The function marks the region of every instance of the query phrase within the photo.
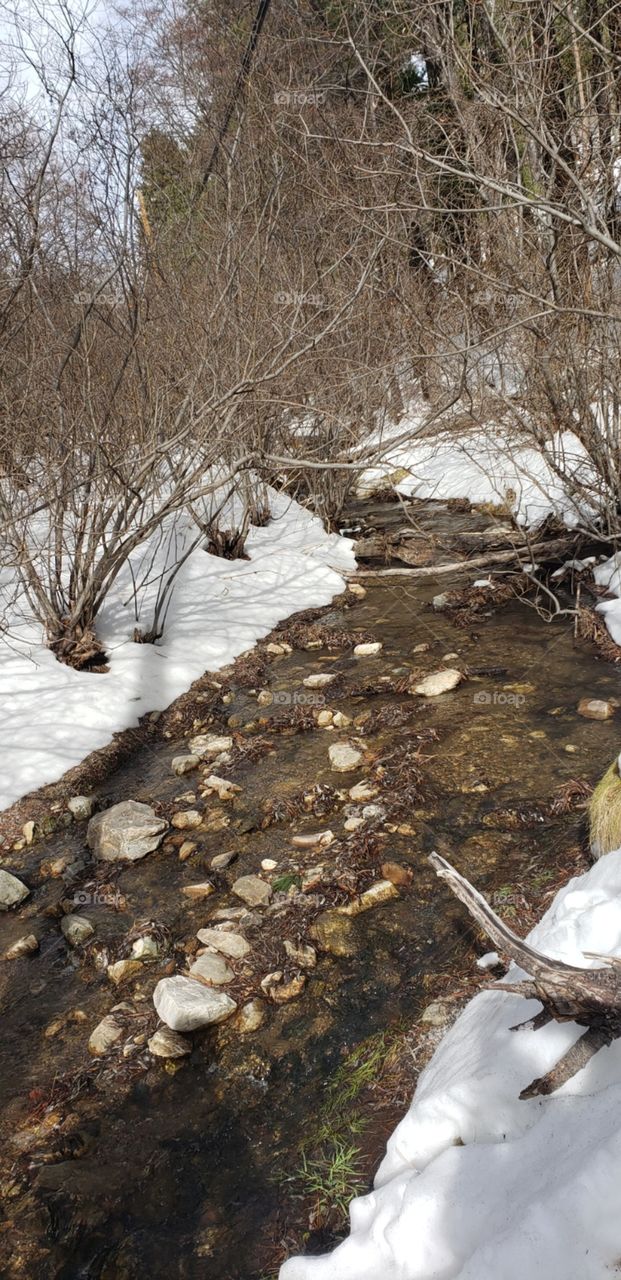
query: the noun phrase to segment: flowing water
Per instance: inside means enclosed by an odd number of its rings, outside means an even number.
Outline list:
[[[168,844],[142,861],[94,875],[85,843],[85,824],[78,823],[3,859],[34,891],[21,908],[0,919],[0,952],[32,930],[42,941],[39,954],[2,964],[3,1274],[22,1277],[178,1277],[214,1280],[268,1280],[288,1250],[328,1246],[335,1218],[310,1209],[299,1178],[300,1151],[357,1046],[380,1033],[410,1038],[426,1005],[477,976],[474,959],[484,948],[459,907],[430,871],[425,856],[438,846],[519,925],[545,909],[552,889],[582,864],[583,812],[553,812],[549,804],[558,788],[579,778],[594,782],[618,751],[616,725],[579,718],[575,711],[580,696],[614,696],[619,681],[614,669],[575,646],[568,622],[547,626],[532,608],[517,601],[464,631],[428,606],[432,596],[456,583],[444,576],[434,579],[370,578],[362,601],[345,594],[318,621],[340,637],[339,647],[301,648],[272,660],[258,685],[276,695],[270,706],[258,708],[256,694],[233,678],[226,706],[212,690],[202,710],[222,730],[228,719],[254,749],[242,756],[233,777],[242,789],[233,804],[212,806],[222,829],[189,833],[199,847],[185,863]],[[329,827],[342,839],[349,787],[371,775],[385,778],[376,801],[389,810],[390,821],[370,820],[377,839],[365,845],[363,828],[349,837],[352,884],[361,889],[380,879],[386,860],[408,867],[412,877],[391,900],[352,918],[347,955],[321,954],[300,996],[288,1003],[268,1004],[265,1022],[254,1034],[240,1036],[233,1023],[192,1037],[192,1054],[174,1065],[152,1060],[143,1043],[155,1025],[150,992],[217,907],[233,903],[231,883],[272,858],[281,889],[275,908],[247,926],[253,952],[232,993],[242,999],[259,993],[260,978],[283,962],[282,938],[308,942],[299,876],[310,865],[330,866],[331,848],[313,852],[292,847],[291,834]],[[196,776],[174,777],[170,760],[187,748],[181,735],[150,744],[99,789],[102,805],[130,797],[175,810],[175,798],[197,790]],[[117,958],[133,925],[155,921],[167,946],[165,957],[115,992],[101,958]],[[333,690],[321,690],[326,706],[355,718],[350,729],[282,732],[282,711],[309,707],[301,680],[320,670],[339,675]],[[359,1177],[368,1186],[387,1136],[403,1111],[405,1094],[382,1101],[357,1140]],[[86,1046],[93,1027],[119,1001],[128,1001],[128,1048],[94,1065]],[[498,672],[475,676],[440,698],[421,700],[403,692],[403,679],[446,666]],[[81,952],[68,949],[58,926],[67,899],[95,925],[94,944]],[[365,746],[365,765],[349,775],[331,772],[327,748],[354,735]],[[300,794],[315,787],[341,788],[344,797],[320,820],[299,805]],[[419,513],[444,538],[468,521],[429,503]],[[383,643],[379,656],[355,659],[342,633],[364,632]],[[181,888],[209,876],[218,892],[203,903],[188,902]],[[214,854],[231,849],[239,854],[233,866],[215,876],[208,868]],[[318,872],[315,907],[347,901],[347,883],[330,899]],[[291,801],[265,826],[266,802]],[[50,874],[50,863],[65,858],[62,875]],[[358,718],[382,710],[367,725]]]

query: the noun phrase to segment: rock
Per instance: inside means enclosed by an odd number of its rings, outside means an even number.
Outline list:
[[[202,759],[206,757],[213,757],[229,751],[233,746],[233,740],[232,736],[211,734],[207,733],[198,735],[189,740],[189,745],[191,753]]]
[[[436,595],[432,598],[432,606],[435,611],[443,611],[450,605],[450,597],[448,593],[444,592]]]
[[[22,833],[27,845],[33,844],[35,829],[35,824],[33,820],[29,820],[22,826]]]
[[[271,642],[266,645],[266,652],[274,656],[282,656],[293,652],[290,645],[283,643],[279,643]]]
[[[378,788],[364,781],[357,784],[349,790],[349,798],[355,802],[371,801],[378,793]]]
[[[238,852],[234,850],[219,854],[214,856],[211,860],[210,865],[213,870],[223,870],[238,858]]]
[[[153,995],[153,1002],[160,1019],[172,1030],[181,1032],[193,1030],[225,1021],[236,1011],[237,1005],[226,993],[217,991],[190,977],[181,974],[159,980]]]
[[[310,675],[303,679],[303,686],[310,689],[320,689],[325,687],[332,683],[336,678],[336,673],[316,673]]]
[[[87,843],[97,858],[107,861],[125,860],[132,861],[141,859],[160,845],[168,825],[164,819],[157,816],[151,806],[133,801],[124,801],[96,815],[90,819],[87,831]]]
[[[264,707],[271,705],[273,701],[273,693],[268,689],[259,690],[257,697],[257,706]]]
[[[66,914],[61,921],[61,930],[64,936],[71,946],[80,946],[90,938],[94,933],[94,928],[90,921],[84,917],[76,914]]]
[[[278,865],[277,861],[271,858],[264,858],[261,862],[261,869],[268,872],[276,869]]]
[[[338,711],[333,714],[333,723],[336,728],[341,729],[349,727],[352,722],[352,718],[340,711]]]
[[[357,830],[364,825],[364,818],[355,816],[347,819],[344,823],[344,829],[349,832]]]
[[[317,725],[322,728],[330,727],[333,723],[333,712],[327,709],[325,709],[320,711],[317,717]]]
[[[70,859],[68,855],[60,855],[62,856],[49,860],[45,860],[40,866],[40,873],[43,879],[54,878],[58,878],[64,874],[70,864]]]
[[[91,796],[78,795],[70,798],[67,802],[67,807],[76,821],[87,820],[92,816],[95,804],[95,799]]]
[[[296,835],[291,838],[292,845],[302,848],[327,847],[333,842],[335,838],[334,834],[329,828],[323,831]]]
[[[341,914],[335,909],[330,909],[321,913],[314,921],[309,931],[320,950],[339,957],[355,955],[357,948],[355,938],[355,932],[351,920]]]
[[[88,1043],[89,1052],[94,1056],[104,1056],[121,1038],[124,1032],[111,1013],[99,1023],[91,1034]]]
[[[430,1003],[423,1011],[420,1020],[425,1023],[437,1027],[442,1027],[446,1025],[447,1019],[447,1011],[446,1004],[438,1001]]]
[[[443,656],[441,661],[446,662],[454,661],[459,659],[459,653],[455,652],[451,652],[444,655]]]
[[[209,927],[198,930],[197,935],[198,940],[204,945],[211,947],[225,955],[235,959],[241,959],[251,951],[250,945],[242,935],[236,933]]]
[[[564,747],[565,752],[569,754],[578,754],[579,748],[574,744],[566,744]]]
[[[374,884],[360,895],[352,900],[347,906],[336,908],[339,914],[350,916],[355,916],[398,896],[398,891],[394,883],[389,880],[382,880]]]
[[[6,910],[20,903],[30,894],[30,890],[15,876],[3,869],[0,869],[0,910]]]
[[[195,754],[180,755],[173,758],[171,764],[172,771],[178,776],[182,776],[187,773],[192,771],[197,768],[200,762],[200,757]]]
[[[149,935],[145,935],[136,939],[132,945],[132,956],[135,960],[144,961],[155,960],[159,958],[161,953],[159,944],[156,939]]]
[[[423,642],[414,646],[411,653],[417,653],[429,651],[431,647],[430,642]]]
[[[305,869],[302,875],[302,881],[301,886],[302,892],[306,893],[317,888],[322,884],[325,874],[325,867],[322,863]]]
[[[412,872],[409,868],[395,862],[387,861],[381,865],[381,872],[384,879],[389,881],[396,886],[404,886],[409,884],[412,879]]]
[[[329,751],[330,764],[333,771],[342,772],[348,772],[357,769],[360,765],[363,759],[362,752],[347,743],[335,743],[330,746]]]
[[[605,720],[611,718],[615,712],[615,707],[610,701],[591,698],[583,698],[579,702],[577,708],[578,714],[585,718],[597,720]]]
[[[107,967],[107,976],[114,985],[118,986],[144,970],[140,960],[127,958],[114,963]]]
[[[380,642],[369,642],[356,645],[353,650],[354,656],[358,658],[377,655],[382,649],[384,645]]]
[[[154,1056],[166,1059],[177,1059],[191,1053],[191,1044],[179,1034],[166,1026],[159,1028],[147,1042],[148,1049]]]
[[[182,888],[182,894],[188,898],[194,900],[199,900],[212,895],[215,891],[214,885],[209,881],[187,885]]]
[[[421,682],[414,686],[411,692],[427,697],[434,697],[456,688],[461,682],[463,678],[462,672],[452,668],[445,668],[426,676]]]
[[[348,584],[348,589],[349,593],[359,598],[366,597],[367,591],[361,584],[354,582]]]
[[[235,795],[241,792],[241,787],[228,780],[220,778],[216,775],[211,774],[207,777],[204,783],[205,790],[218,793],[218,798],[222,801],[229,801],[233,799]]]
[[[255,998],[244,1005],[239,1012],[236,1021],[236,1028],[242,1035],[256,1031],[262,1024],[265,1018],[265,1004],[261,999]]]
[[[28,934],[21,937],[6,950],[5,957],[7,961],[36,953],[39,949],[39,942],[34,934]]]
[[[237,879],[232,887],[232,892],[249,906],[266,905],[271,899],[272,891],[269,885],[258,876],[254,875],[246,875]]]
[[[296,975],[286,983],[283,980],[283,972],[279,970],[265,976],[261,983],[261,987],[270,998],[276,1003],[285,1003],[298,997],[306,985],[307,979],[305,974]]]
[[[185,840],[180,846],[178,854],[179,860],[183,862],[187,860],[196,849],[198,847],[195,841]]]
[[[197,810],[193,809],[183,811],[178,811],[173,814],[171,818],[171,822],[172,826],[179,830],[194,829],[201,825],[204,816]]]
[[[365,821],[377,820],[382,821],[386,816],[386,810],[384,806],[380,804],[368,804],[363,807],[362,812],[362,816]]]
[[[200,980],[210,986],[217,986],[222,985],[232,980],[234,976],[233,971],[221,955],[211,952],[206,952],[196,958],[189,971],[191,976]]]
[[[296,964],[303,968],[315,968],[317,960],[317,954],[314,947],[308,944],[295,944],[291,941],[285,938],[283,945],[287,955]]]

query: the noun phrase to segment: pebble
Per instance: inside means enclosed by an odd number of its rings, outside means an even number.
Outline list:
[[[213,870],[222,870],[228,867],[231,863],[235,861],[238,856],[237,851],[234,850],[215,855],[211,860],[210,865]]]
[[[247,1002],[240,1010],[236,1020],[236,1028],[241,1034],[245,1034],[253,1032],[259,1029],[265,1019],[265,1004],[261,999],[256,998]]]
[[[140,960],[127,958],[118,961],[112,964],[107,967],[107,975],[110,980],[116,987],[144,970]]]
[[[277,643],[271,642],[266,645],[266,652],[267,652],[274,656],[281,656],[289,654],[292,652],[292,647],[288,644],[284,642]]]
[[[382,650],[383,646],[382,642],[368,642],[356,645],[353,650],[354,656],[360,658],[360,657],[375,656]]]
[[[167,822],[156,814],[150,806],[133,801],[124,801],[90,818],[87,830],[87,843],[97,858],[107,861],[125,860],[130,861],[140,860],[159,846],[168,827]]]
[[[94,933],[94,927],[88,919],[77,914],[70,914],[64,916],[61,921],[61,930],[64,936],[71,946],[80,946],[90,938]]]
[[[348,584],[348,591],[353,595],[360,598],[366,597],[367,591],[361,584],[354,582]]]
[[[338,677],[333,673],[314,673],[303,679],[303,683],[304,687],[312,689],[320,689],[325,687],[332,683]]]
[[[68,799],[67,804],[67,808],[76,821],[85,820],[89,819],[93,813],[95,805],[95,800],[93,796],[78,795]]]
[[[342,772],[348,772],[357,769],[360,765],[363,759],[362,752],[347,743],[335,743],[330,746],[329,751],[330,764],[333,771]]]
[[[216,792],[220,801],[229,801],[233,799],[235,795],[241,792],[241,787],[228,780],[220,778],[216,775],[211,774],[204,780],[204,788],[210,792]]]
[[[195,754],[188,754],[174,757],[171,763],[172,771],[178,776],[182,776],[187,773],[192,771],[197,768],[200,762],[200,757]]]
[[[582,717],[597,720],[605,720],[610,718],[614,715],[615,707],[610,701],[593,698],[583,698],[578,702],[577,711]]]
[[[202,759],[206,756],[215,756],[228,751],[233,747],[233,736],[209,734],[210,733],[197,735],[189,741],[190,752]]]
[[[6,910],[20,903],[30,894],[30,890],[15,876],[3,869],[0,869],[0,910]]]
[[[578,753],[579,749],[576,745],[572,744],[566,744],[564,747],[565,752],[569,754],[574,754]]]
[[[36,953],[39,949],[39,942],[34,934],[30,934],[21,936],[6,952],[4,958],[10,960]]]
[[[240,959],[247,955],[251,949],[247,940],[241,935],[233,932],[208,927],[198,930],[197,937],[202,944],[213,948],[217,951],[234,959]]]
[[[364,825],[364,817],[349,817],[344,823],[344,829],[349,832],[357,830]]]
[[[336,728],[341,729],[349,727],[352,722],[352,718],[341,711],[338,711],[333,714],[333,723]]]
[[[427,676],[410,691],[425,697],[434,697],[454,689],[461,683],[463,676],[461,671],[451,668],[446,668]]]
[[[91,1034],[88,1043],[89,1052],[94,1056],[103,1056],[122,1038],[123,1031],[112,1014],[108,1014],[96,1027]]]
[[[269,885],[259,877],[255,875],[245,875],[235,881],[232,887],[232,892],[249,906],[266,905],[271,899],[272,891]]]
[[[182,1036],[166,1026],[161,1026],[147,1042],[148,1049],[154,1056],[166,1059],[177,1059],[191,1053],[191,1044]]]
[[[194,829],[201,825],[204,816],[197,810],[193,809],[183,811],[178,811],[173,814],[171,818],[171,822],[172,826],[179,830]]]
[[[335,839],[334,833],[329,829],[319,832],[299,834],[292,837],[290,842],[296,847],[304,848],[323,847],[328,847]]]
[[[334,718],[332,711],[328,709],[325,709],[320,711],[317,717],[317,725],[321,728],[332,726]]]
[[[178,856],[182,862],[187,860],[196,849],[198,847],[195,841],[187,840],[180,845]]]
[[[309,944],[294,944],[291,940],[285,939],[283,945],[287,955],[293,962],[303,968],[315,968],[317,961],[317,953],[314,947]]]
[[[188,898],[194,900],[199,900],[212,895],[215,891],[214,885],[208,881],[187,885],[182,888],[182,894]]]
[[[271,858],[264,858],[261,862],[261,869],[268,872],[276,869],[278,865],[277,861]]]
[[[267,689],[262,689],[257,696],[257,706],[264,707],[271,705],[273,701],[273,695],[271,691]]]
[[[237,1008],[236,1003],[226,993],[217,991],[190,977],[181,974],[159,980],[153,995],[153,1003],[160,1018],[171,1030],[184,1032],[219,1023],[231,1017]]]
[[[149,935],[145,935],[136,939],[132,945],[132,957],[136,960],[144,961],[158,959],[161,953],[159,944],[156,939]]]
[[[307,978],[305,974],[298,974],[287,982],[283,982],[283,972],[279,970],[265,976],[260,985],[264,991],[274,1003],[285,1003],[298,997],[306,986]]]
[[[355,802],[360,802],[369,801],[378,795],[378,788],[373,786],[367,782],[364,781],[357,784],[350,789],[348,794],[350,799]]]
[[[189,971],[191,976],[199,979],[209,985],[219,986],[233,979],[234,973],[221,955],[211,952],[206,952],[196,958]]]

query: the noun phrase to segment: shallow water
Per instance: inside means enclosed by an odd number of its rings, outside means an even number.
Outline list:
[[[231,715],[260,722],[253,733],[272,740],[272,751],[242,765],[233,776],[243,790],[232,806],[212,805],[231,820],[225,830],[199,833],[197,853],[185,864],[163,849],[94,883],[81,823],[4,860],[34,891],[22,908],[0,919],[0,952],[33,927],[42,940],[36,957],[1,964],[4,1035],[0,1050],[5,1206],[5,1275],[48,1278],[170,1276],[219,1280],[256,1280],[273,1275],[287,1249],[300,1249],[305,1213],[286,1178],[299,1165],[299,1148],[325,1103],[326,1083],[351,1049],[378,1031],[414,1026],[425,1006],[473,970],[482,948],[458,905],[430,872],[425,855],[438,846],[482,889],[517,915],[544,907],[563,867],[575,869],[583,819],[579,811],[551,818],[546,808],[557,787],[578,777],[594,782],[618,751],[616,723],[581,720],[575,710],[580,696],[610,697],[619,685],[614,669],[574,645],[569,624],[545,625],[532,608],[517,602],[465,632],[427,606],[433,595],[456,584],[445,576],[414,583],[406,578],[367,580],[368,596],[355,604],[343,597],[320,620],[336,631],[365,630],[384,643],[379,657],[356,660],[350,650],[298,650],[271,663],[264,684],[279,696],[270,707],[258,709],[255,695],[237,686],[230,706],[218,706],[219,726]],[[422,782],[397,821],[411,832],[384,831],[362,883],[381,878],[380,863],[390,859],[410,867],[413,878],[396,899],[354,918],[355,953],[346,957],[321,956],[300,998],[270,1008],[261,1030],[241,1039],[231,1026],[193,1036],[193,1051],[172,1074],[139,1049],[82,1084],[90,1063],[86,1045],[91,1030],[119,999],[133,1002],[137,1029],[154,1026],[150,995],[163,966],[155,965],[117,992],[96,965],[96,954],[78,958],[61,939],[56,903],[68,897],[96,926],[95,942],[115,956],[136,921],[157,921],[175,944],[189,941],[215,908],[231,903],[230,884],[239,875],[257,871],[266,856],[278,862],[276,875],[295,871],[300,861],[329,864],[330,849],[314,855],[291,848],[290,834],[329,826],[341,836],[344,803],[322,820],[302,814],[259,829],[267,797],[287,798],[316,784],[347,789],[383,760],[392,769],[416,734],[430,729],[438,735],[422,747]],[[324,669],[341,675],[339,695],[324,691],[325,705],[352,714],[406,706],[417,711],[406,724],[361,735],[370,757],[366,768],[343,776],[329,770],[328,746],[357,732],[270,733],[270,720],[300,696],[304,676]],[[184,750],[185,738],[148,746],[100,789],[106,803],[130,797],[171,806],[174,798],[195,789],[197,776],[173,777],[170,759]],[[506,675],[473,677],[451,693],[424,702],[395,692],[349,695],[352,684],[442,667],[506,667]],[[249,930],[257,973],[246,980],[243,995],[283,959],[277,915]],[[231,847],[240,856],[215,882],[218,894],[202,904],[188,904],[180,888],[208,876],[210,857]],[[386,1105],[360,1144],[363,1176],[369,1179],[397,1114]],[[424,504],[424,518],[449,538],[455,517],[433,504]],[[72,864],[61,878],[41,878],[41,863],[64,854]],[[330,1234],[318,1231],[305,1239],[310,1250],[327,1246]],[[69,1013],[73,1018],[54,1035],[44,1035],[51,1023]],[[284,919],[290,937],[295,904]]]

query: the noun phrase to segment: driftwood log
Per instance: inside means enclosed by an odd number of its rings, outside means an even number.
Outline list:
[[[495,913],[482,895],[439,854],[431,853],[429,861],[498,949],[509,957],[530,976],[527,980],[511,984],[495,984],[494,988],[539,1000],[543,1007],[538,1015],[511,1029],[515,1031],[528,1028],[536,1030],[550,1021],[572,1021],[588,1029],[547,1075],[534,1081],[519,1095],[523,1099],[553,1092],[579,1071],[599,1049],[621,1035],[621,957],[585,953],[585,957],[602,961],[602,967],[588,969],[573,966],[540,953],[513,933]]]
[[[526,565],[532,564],[534,555],[546,559],[555,558],[576,546],[576,536],[566,538],[557,539],[531,544],[530,546],[518,545],[509,550],[498,551],[463,559],[449,563],[442,563],[413,568],[405,567],[366,569],[358,569],[348,576],[357,578],[370,577],[404,576],[413,577],[433,577],[444,574],[481,568],[496,564],[508,564],[514,561]]]

